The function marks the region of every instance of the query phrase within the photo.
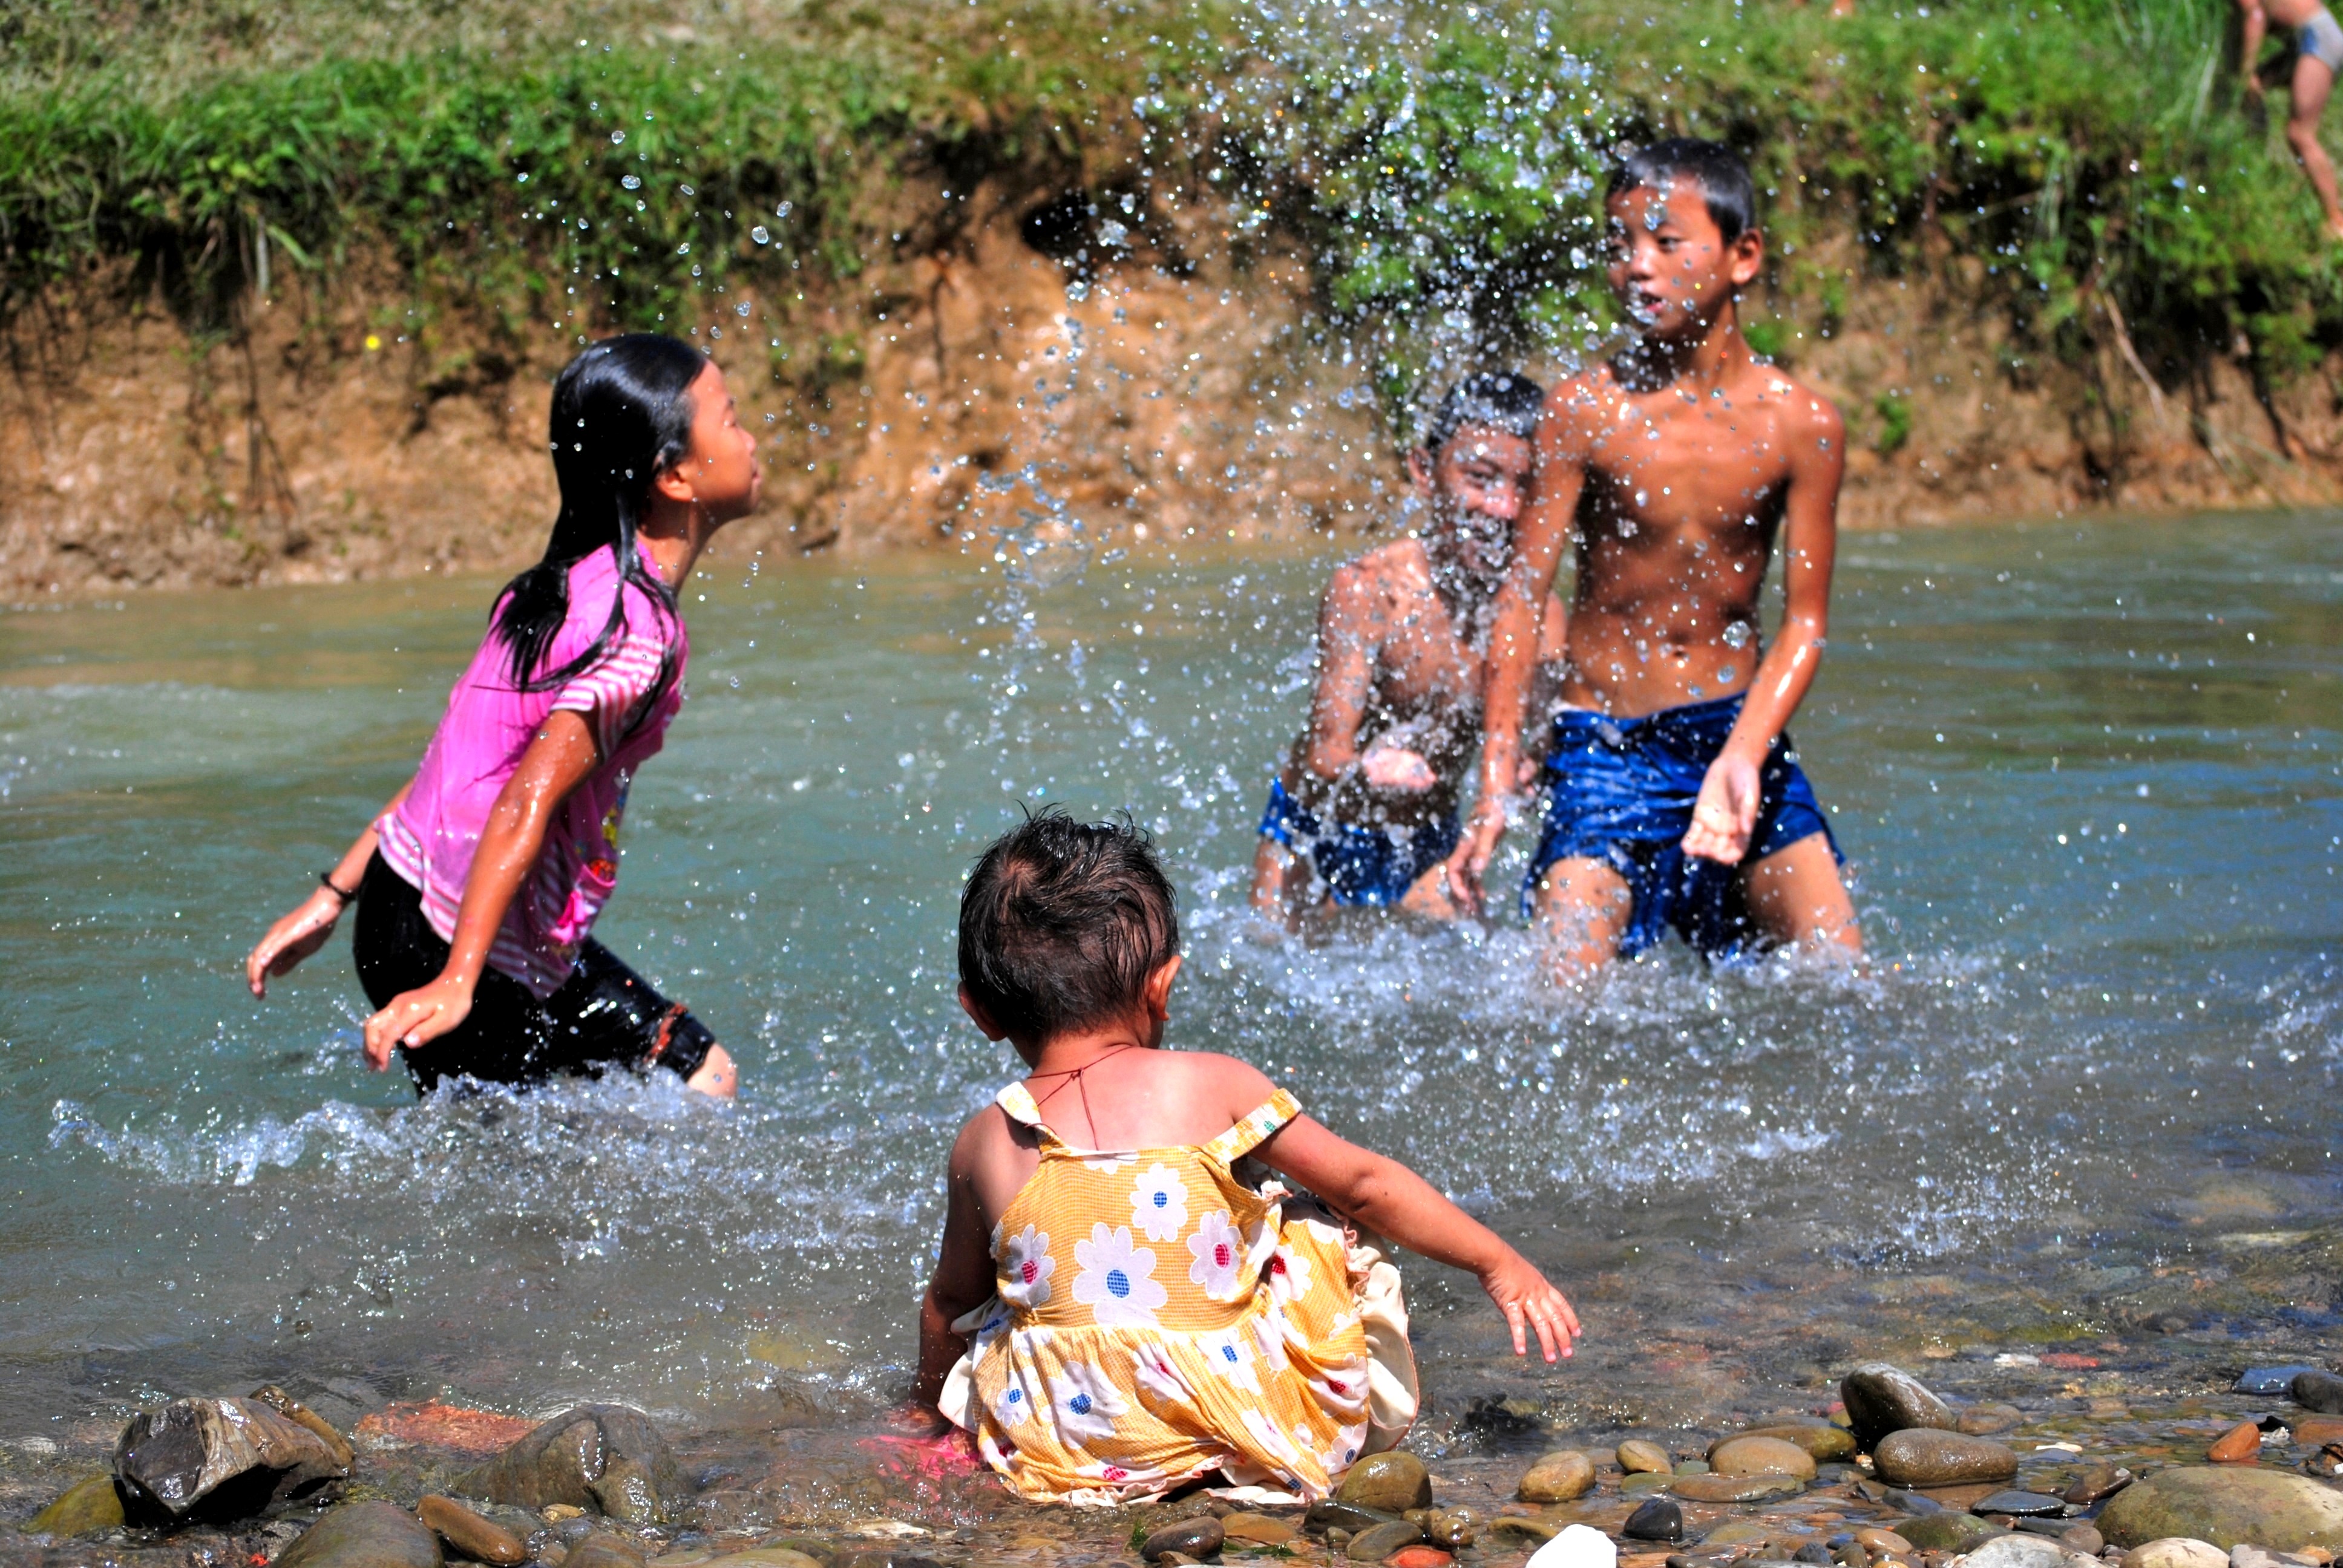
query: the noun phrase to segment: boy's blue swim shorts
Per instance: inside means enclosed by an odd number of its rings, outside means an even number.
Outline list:
[[[1338,906],[1386,906],[1399,902],[1414,882],[1453,851],[1460,839],[1460,822],[1453,813],[1408,829],[1364,828],[1338,823],[1330,828],[1295,801],[1279,779],[1274,780],[1258,832],[1296,851],[1306,851]]]
[[[1535,888],[1549,868],[1564,858],[1604,860],[1627,879],[1634,909],[1618,950],[1623,958],[1656,945],[1671,926],[1694,949],[1712,957],[1733,958],[1745,948],[1753,931],[1741,898],[1736,868],[1684,854],[1680,847],[1708,768],[1723,749],[1744,702],[1736,695],[1628,719],[1569,709],[1556,718],[1554,746],[1544,766],[1544,831],[1523,890],[1523,912],[1531,913]],[[1786,735],[1777,736],[1760,770],[1761,803],[1745,866],[1819,832],[1844,860]]]

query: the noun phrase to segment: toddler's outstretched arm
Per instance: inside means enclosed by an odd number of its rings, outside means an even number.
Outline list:
[[[1406,1166],[1344,1141],[1305,1115],[1286,1125],[1253,1151],[1256,1158],[1299,1182],[1340,1211],[1411,1251],[1473,1273],[1507,1321],[1516,1354],[1526,1353],[1528,1332],[1534,1332],[1547,1362],[1573,1354],[1572,1339],[1583,1331],[1568,1300],[1510,1245],[1466,1214]]]

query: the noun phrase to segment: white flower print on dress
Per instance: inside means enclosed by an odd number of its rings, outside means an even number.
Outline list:
[[[1199,1352],[1214,1372],[1232,1384],[1256,1395],[1262,1392],[1255,1367],[1256,1351],[1252,1342],[1233,1332],[1200,1333],[1194,1341]]]
[[[1249,1408],[1241,1412],[1242,1422],[1261,1449],[1272,1455],[1282,1467],[1286,1477],[1291,1480],[1305,1451],[1295,1446],[1283,1431],[1260,1411]]]
[[[1030,1310],[1048,1303],[1053,1292],[1050,1282],[1057,1263],[1050,1254],[1051,1237],[1029,1223],[1019,1235],[1006,1239],[1005,1246],[996,1242],[996,1254],[999,1258],[1000,1295],[1004,1302]]]
[[[1192,1398],[1192,1392],[1160,1344],[1141,1342],[1129,1346],[1133,1361],[1133,1376],[1145,1406],[1156,1410],[1186,1402]]]
[[[1022,1424],[1033,1413],[1034,1402],[1013,1375],[992,1405],[993,1414],[1002,1424],[1011,1426]]]
[[[1176,1240],[1187,1223],[1187,1185],[1168,1167],[1159,1161],[1137,1180],[1131,1195],[1132,1222],[1151,1241],[1161,1242]]]
[[[1272,1254],[1265,1271],[1265,1276],[1276,1299],[1282,1303],[1292,1303],[1307,1295],[1311,1284],[1312,1266],[1307,1257],[1296,1250],[1280,1246]]]
[[[1190,1271],[1191,1282],[1202,1287],[1209,1299],[1224,1302],[1234,1299],[1239,1290],[1244,1259],[1242,1237],[1227,1211],[1208,1211],[1200,1217],[1197,1231],[1189,1237],[1187,1244],[1193,1257]]]
[[[1279,1303],[1272,1299],[1265,1303],[1261,1313],[1251,1321],[1250,1327],[1254,1342],[1265,1364],[1272,1371],[1281,1373],[1289,1370],[1291,1363],[1285,1346],[1289,1338],[1293,1337],[1291,1324]]]
[[[1075,1242],[1075,1257],[1080,1269],[1071,1290],[1075,1302],[1091,1308],[1098,1325],[1112,1327],[1159,1327],[1156,1312],[1169,1300],[1167,1287],[1152,1279],[1156,1257],[1151,1250],[1134,1246],[1129,1227],[1118,1227],[1111,1231],[1101,1221],[1094,1223],[1091,1240]]]
[[[1346,1360],[1324,1366],[1318,1374],[1306,1380],[1321,1408],[1339,1420],[1355,1420],[1365,1413],[1369,1388],[1367,1370],[1363,1362]]]
[[[1111,1379],[1092,1363],[1069,1362],[1062,1377],[1049,1378],[1054,1423],[1058,1433],[1069,1447],[1091,1441],[1109,1439],[1114,1435],[1114,1417],[1126,1413],[1129,1408],[1119,1399]]]

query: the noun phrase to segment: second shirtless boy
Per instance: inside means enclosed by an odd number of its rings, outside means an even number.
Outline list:
[[[1554,973],[1579,972],[1653,945],[1671,925],[1704,953],[1732,952],[1747,939],[1859,950],[1860,940],[1831,834],[1784,730],[1816,673],[1826,631],[1845,431],[1831,403],[1751,355],[1737,321],[1736,295],[1757,277],[1764,257],[1749,172],[1735,154],[1716,143],[1675,138],[1635,152],[1615,170],[1607,196],[1610,280],[1636,332],[1625,351],[1553,390],[1539,422],[1535,468],[1491,636],[1482,792],[1473,825],[1449,862],[1453,881],[1470,898],[1506,824],[1505,801],[1519,779],[1518,723],[1537,658],[1541,616],[1565,548],[1576,557],[1558,718],[1545,769],[1544,830],[1526,889]],[[1784,547],[1785,615],[1770,648],[1760,639],[1759,596],[1778,534]]]
[[[1408,472],[1426,514],[1423,526],[1337,569],[1323,596],[1318,626],[1316,681],[1308,724],[1272,787],[1255,860],[1252,901],[1260,913],[1290,922],[1314,907],[1400,905],[1419,915],[1443,919],[1455,913],[1444,862],[1458,842],[1457,799],[1480,735],[1483,659],[1495,593],[1513,554],[1513,528],[1529,475],[1542,388],[1516,374],[1474,375],[1452,388],[1436,408],[1422,447],[1407,454]],[[1548,603],[1544,631],[1551,654],[1560,654],[1562,607]]]

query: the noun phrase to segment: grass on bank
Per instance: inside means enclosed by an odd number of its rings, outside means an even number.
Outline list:
[[[9,12],[0,98],[0,315],[13,315],[115,260],[199,329],[225,330],[266,267],[320,272],[387,255],[423,309],[466,312],[523,342],[558,319],[582,328],[719,320],[729,279],[754,278],[769,299],[803,274],[832,282],[909,245],[901,186],[914,173],[962,195],[989,174],[1214,194],[1238,234],[1294,236],[1314,257],[1329,314],[1380,347],[1395,401],[1429,355],[1574,341],[1609,318],[1591,262],[1604,150],[1619,140],[1678,130],[1726,137],[1749,151],[1765,189],[1782,286],[1828,319],[1851,268],[1955,276],[2030,349],[2077,353],[2115,305],[2147,349],[2178,373],[2246,333],[2266,374],[2282,380],[2343,339],[2343,294],[2301,176],[2237,108],[2227,0],[1957,0],[1950,5],[1863,4],[1853,19],[1779,0],[1687,0],[1659,12],[1613,0],[1369,8],[1347,0],[1103,6],[1035,0],[851,7],[615,4],[547,10],[493,4],[199,1],[187,6],[35,0]]]

